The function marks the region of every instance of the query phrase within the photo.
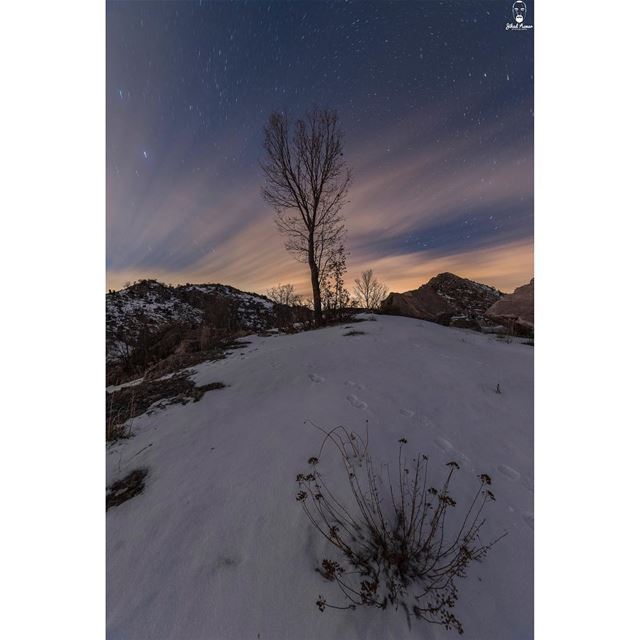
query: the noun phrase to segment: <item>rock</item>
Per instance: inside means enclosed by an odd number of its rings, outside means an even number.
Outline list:
[[[518,335],[528,336],[532,336],[534,331],[534,278],[529,283],[520,287],[516,288],[514,292],[506,295],[492,305],[486,312],[487,318],[506,327],[508,332]]]
[[[408,316],[435,322],[446,325],[479,330],[488,324],[485,313],[503,294],[493,287],[445,272],[430,279],[429,282],[415,290],[402,293],[392,293],[382,302],[381,311],[389,314]]]

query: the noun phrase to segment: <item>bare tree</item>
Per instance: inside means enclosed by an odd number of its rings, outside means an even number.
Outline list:
[[[338,124],[337,111],[314,108],[291,127],[287,115],[273,112],[264,130],[264,145],[266,157],[262,165],[266,183],[262,191],[265,199],[275,210],[275,220],[278,230],[286,237],[285,248],[309,266],[313,296],[314,318],[317,325],[322,324],[321,279],[344,235],[344,220],[340,212],[345,203],[352,174],[343,159],[343,134]]]
[[[278,284],[278,285],[267,290],[266,294],[269,299],[278,304],[290,306],[302,305],[301,295],[295,293],[293,284]]]
[[[388,291],[387,287],[381,283],[374,277],[372,268],[361,273],[361,278],[355,280],[355,297],[360,305],[368,309],[374,309],[379,308],[382,301],[387,295]]]

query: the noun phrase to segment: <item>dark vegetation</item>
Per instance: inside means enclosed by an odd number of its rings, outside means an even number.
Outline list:
[[[309,459],[310,470],[297,476],[298,492],[296,497],[313,526],[337,552],[337,559],[325,558],[317,571],[338,588],[344,601],[332,605],[321,595],[316,603],[319,608],[354,609],[360,606],[403,609],[410,625],[413,618],[463,632],[462,625],[453,612],[458,596],[455,580],[465,577],[468,565],[483,559],[496,540],[486,544],[480,541],[479,533],[485,522],[481,515],[487,502],[496,500],[490,490],[491,478],[485,474],[478,476],[478,487],[474,498],[458,518],[447,515],[458,506],[450,491],[452,479],[459,466],[453,461],[448,463],[446,477],[438,489],[430,484],[427,474],[429,458],[419,454],[408,463],[403,454],[404,437],[400,441],[394,481],[387,465],[384,479],[376,470],[367,449],[369,443],[340,426],[326,433],[319,455]],[[342,486],[330,486],[321,470],[322,450],[329,443],[338,454],[344,472],[345,482]]]
[[[351,330],[344,334],[342,334],[346,337],[349,336],[366,335],[366,332],[357,330]]]
[[[143,491],[145,484],[145,480],[148,474],[148,469],[144,468],[140,468],[133,471],[124,478],[114,483],[107,488],[106,501],[106,510],[119,505],[139,494]]]
[[[144,381],[106,394],[106,421],[107,427],[106,436],[107,442],[128,437],[130,433],[130,421],[135,417],[141,415],[147,411],[156,403],[161,402],[160,407],[178,403],[185,404],[191,401],[198,402],[207,391],[223,388],[225,384],[217,382],[202,386],[196,386],[190,376],[192,372],[184,371],[164,379]]]
[[[118,338],[118,358],[107,362],[107,385],[115,385],[142,377],[149,379],[154,379],[202,362],[224,358],[226,351],[231,348],[240,348],[244,346],[238,340],[246,335],[246,331],[237,330],[233,331],[213,328],[205,325],[193,327],[183,322],[176,322],[155,328],[144,325],[129,329],[127,335],[120,331]]]

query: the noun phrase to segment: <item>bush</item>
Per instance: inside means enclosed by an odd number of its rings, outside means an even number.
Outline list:
[[[437,489],[427,482],[428,457],[421,454],[408,466],[403,456],[404,437],[399,442],[397,480],[393,482],[387,465],[385,481],[376,473],[364,440],[340,427],[327,432],[318,457],[309,458],[310,471],[297,476],[299,490],[296,497],[312,524],[339,553],[338,560],[324,558],[318,571],[325,579],[336,584],[344,597],[344,604],[331,604],[321,595],[316,603],[319,608],[354,609],[358,606],[403,608],[410,626],[412,617],[463,633],[462,625],[452,612],[458,597],[455,580],[464,577],[469,563],[482,560],[499,538],[488,544],[481,544],[478,533],[486,521],[480,518],[486,502],[496,500],[489,488],[492,479],[486,474],[480,475],[478,489],[459,526],[450,531],[445,527],[446,514],[457,505],[449,491],[451,480],[459,465],[455,462],[447,463],[448,471],[441,487]],[[331,443],[337,452],[346,476],[345,492],[330,488],[320,470],[320,457],[326,443]],[[349,498],[337,497],[343,492]]]

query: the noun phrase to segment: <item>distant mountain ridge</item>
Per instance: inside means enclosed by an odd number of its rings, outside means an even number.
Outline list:
[[[486,311],[505,294],[491,286],[466,279],[449,272],[445,272],[431,278],[427,283],[414,290],[401,293],[392,293],[383,301],[381,308],[383,313],[413,317],[439,323],[444,325],[480,329],[493,323],[486,316]]]

